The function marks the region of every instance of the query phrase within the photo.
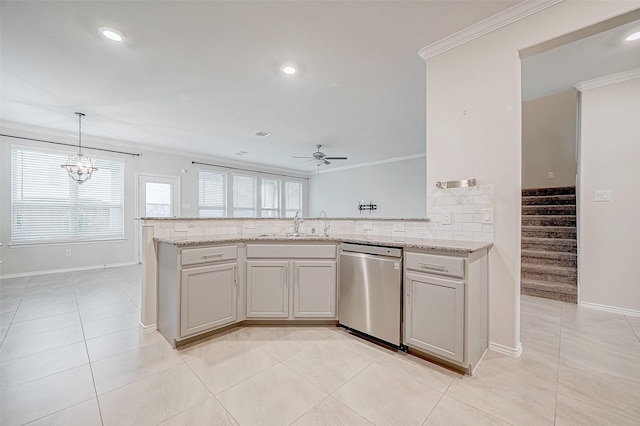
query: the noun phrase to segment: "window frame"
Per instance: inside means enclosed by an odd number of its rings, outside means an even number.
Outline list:
[[[28,145],[10,144],[9,154],[10,172],[9,196],[10,208],[10,246],[35,246],[108,242],[126,239],[125,206],[126,193],[125,188],[126,162],[124,158],[90,154],[94,164],[99,170],[93,173],[105,172],[116,173],[115,181],[107,187],[115,201],[92,201],[83,199],[81,189],[96,182],[96,174],[82,187],[69,177],[67,171],[58,164],[58,157],[64,160],[59,164],[64,164],[68,156],[77,153],[66,149],[54,149]],[[18,173],[24,177],[23,166],[17,164],[17,158],[23,151],[44,157],[43,163],[49,162],[48,173],[55,173],[59,170],[68,186],[62,192],[64,198],[47,197],[46,189],[39,194],[25,195],[23,182],[19,195],[17,177]],[[31,211],[37,211],[47,207],[50,211],[65,211],[69,218],[66,230],[56,233],[46,229],[35,235],[19,230],[17,224],[17,216],[22,210],[26,215]],[[82,233],[82,211],[104,211],[87,217],[94,220],[102,215],[110,218],[102,222],[102,226],[110,229],[106,232]],[[107,167],[101,162],[110,162],[115,167]],[[36,186],[38,177],[34,177]]]
[[[301,185],[301,204],[300,211],[303,216],[306,210],[307,182],[303,177],[298,178],[294,177],[285,177],[280,175],[261,172],[256,172],[244,171],[236,173],[225,169],[224,168],[198,168],[198,176],[203,172],[217,173],[226,175],[224,192],[226,193],[225,208],[224,217],[231,218],[246,218],[246,216],[233,216],[234,209],[233,200],[234,196],[233,189],[234,176],[250,177],[255,179],[256,185],[256,191],[255,198],[256,202],[255,215],[251,218],[262,218],[262,211],[277,211],[277,218],[287,218],[286,213],[286,199],[285,188],[286,182],[296,183]],[[262,204],[262,179],[274,180],[278,182],[278,195],[279,193],[278,207],[274,209],[271,208],[263,209]],[[200,211],[203,207],[198,203],[198,213],[199,217],[208,217],[200,215]],[[200,194],[200,179],[198,178],[198,194]]]

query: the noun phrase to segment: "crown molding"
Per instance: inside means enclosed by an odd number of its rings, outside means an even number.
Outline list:
[[[634,79],[640,78],[640,68],[636,68],[631,70],[613,74],[590,80],[584,81],[579,83],[574,86],[577,90],[581,92],[609,85],[615,84]]]
[[[226,168],[241,167],[251,169],[256,173],[271,174],[287,174],[300,179],[307,179],[309,172],[246,161],[238,161],[234,159],[189,151],[181,151],[164,147],[124,141],[96,136],[82,133],[83,149],[91,150],[92,146],[111,149],[120,149],[128,151],[134,151],[142,157],[150,153],[157,153],[171,155],[178,155],[185,158],[194,157],[189,160],[195,160],[218,163],[220,168]],[[65,143],[77,144],[79,134],[54,129],[50,129],[26,124],[0,120],[0,133],[10,136],[33,138]],[[39,142],[27,142],[30,144]]]
[[[416,154],[404,156],[389,158],[388,159],[369,162],[346,166],[327,169],[316,172],[309,172],[309,176],[314,176],[317,172],[321,174],[347,170],[377,165],[402,161],[426,157],[426,153],[422,153],[420,154]]]
[[[425,61],[428,59],[478,38],[545,9],[563,1],[563,0],[526,0],[501,12],[442,39],[421,49],[418,54]]]

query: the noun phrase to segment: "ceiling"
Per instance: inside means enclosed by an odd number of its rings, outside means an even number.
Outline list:
[[[594,34],[526,58],[522,60],[522,95],[523,101],[535,99],[569,90],[578,83],[634,69],[640,68],[640,40],[628,42],[624,39],[631,34],[640,30],[640,19]]]
[[[73,133],[77,130],[75,111],[85,112],[82,134],[171,150],[309,172],[316,169],[315,162],[304,162],[291,156],[311,155],[317,143],[328,156],[349,156],[348,161],[334,161],[328,169],[425,153],[425,66],[417,52],[423,47],[508,8],[519,1],[470,1],[129,1],[4,1],[0,3],[1,110],[3,122]],[[127,35],[124,44],[113,43],[98,33],[98,26],[112,26]],[[300,72],[289,78],[280,71],[284,62],[294,63]],[[271,133],[266,137],[253,136],[260,131]]]

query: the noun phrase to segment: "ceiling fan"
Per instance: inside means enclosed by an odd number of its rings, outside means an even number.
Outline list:
[[[324,153],[320,151],[321,144],[316,145],[317,151],[313,153],[311,157],[307,156],[295,156],[292,158],[300,158],[314,160],[318,166],[325,164],[327,165],[332,163],[327,160],[347,160],[347,156],[328,156]]]

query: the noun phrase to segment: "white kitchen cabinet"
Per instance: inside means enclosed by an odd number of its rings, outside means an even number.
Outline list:
[[[464,317],[464,281],[441,278],[425,274],[407,273],[405,285],[405,342],[407,346],[419,348],[453,361],[461,363],[463,359]]]
[[[287,318],[289,315],[289,262],[280,260],[269,260],[259,261],[249,260],[247,263],[247,318]]]
[[[308,261],[293,261],[294,275],[294,311],[293,316],[297,318],[335,318],[336,314],[336,293],[337,287],[336,270],[337,262],[324,260],[312,260]]]
[[[158,329],[174,348],[185,340],[207,332],[238,322],[239,275],[238,266],[238,245],[230,245],[195,247],[183,247],[159,241],[157,249],[158,263]]]
[[[237,320],[237,263],[183,269],[181,279],[181,302],[180,337],[185,337],[217,328],[221,326],[233,323]]]
[[[405,251],[404,310],[403,341],[410,351],[419,352],[465,370],[471,374],[488,348],[488,281],[487,248],[470,253],[450,252]]]
[[[266,319],[273,318],[290,319],[336,319],[337,277],[336,244],[280,244],[247,244],[247,319]]]

